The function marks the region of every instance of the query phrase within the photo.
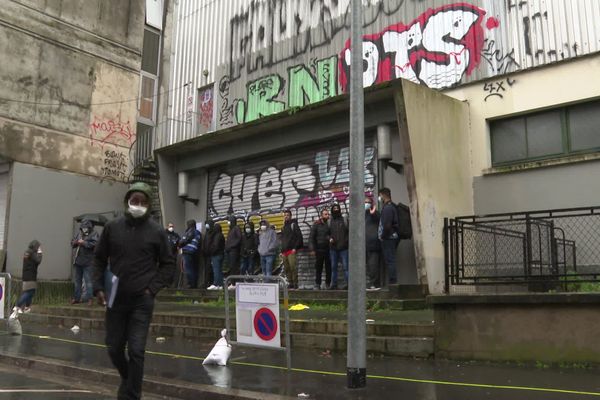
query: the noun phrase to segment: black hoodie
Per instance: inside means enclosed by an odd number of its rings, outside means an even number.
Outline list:
[[[241,244],[241,256],[246,257],[252,256],[256,254],[258,245],[257,236],[254,230],[254,224],[251,222],[247,222],[244,226],[244,232],[242,233]],[[245,229],[250,228],[250,233],[247,233]]]
[[[299,249],[303,247],[303,240],[302,233],[299,227],[296,219],[292,219],[286,222],[285,222],[281,232],[281,251],[283,252],[291,250],[295,250]]]
[[[74,264],[84,267],[91,266],[93,262],[95,247],[99,238],[98,234],[94,229],[93,223],[91,221],[84,219],[77,234],[71,243],[72,247],[75,249],[74,260]],[[78,240],[83,240],[83,244],[79,245],[77,243]]]
[[[37,275],[38,267],[42,260],[42,252],[38,253],[38,249],[40,248],[40,243],[36,240],[32,240],[24,254],[23,263],[22,280],[25,282],[33,282],[37,281]]]
[[[242,233],[240,228],[237,224],[237,220],[235,216],[231,216],[228,221],[230,225],[229,226],[229,230],[227,238],[225,242],[225,251],[235,250],[239,250],[241,245]]]
[[[224,236],[222,233],[222,226],[211,221],[207,223],[207,228],[210,226],[206,233],[206,245],[204,248],[206,255],[211,256],[222,255],[224,254],[225,242]]]

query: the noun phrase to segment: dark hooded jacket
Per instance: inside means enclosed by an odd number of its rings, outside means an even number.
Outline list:
[[[225,251],[235,250],[239,251],[240,249],[242,237],[242,233],[240,228],[237,224],[237,220],[235,216],[231,216],[228,221],[230,225],[229,226],[229,230],[225,244]]]
[[[289,221],[284,223],[281,233],[281,251],[284,252],[291,250],[295,250],[303,248],[303,240],[302,233],[299,227],[298,223],[296,219],[292,219]]]
[[[40,242],[36,240],[32,240],[24,254],[23,263],[22,278],[23,282],[33,282],[37,281],[37,275],[38,267],[42,260],[42,253],[38,251],[40,247]]]
[[[84,219],[81,223],[80,229],[72,241],[71,244],[74,249],[74,264],[83,267],[91,266],[93,264],[94,252],[97,242],[99,238],[99,234],[94,230],[94,226],[91,221]],[[77,244],[77,240],[84,240],[82,245]]]
[[[257,252],[258,243],[258,239],[256,234],[254,230],[254,225],[251,221],[244,224],[244,232],[242,233],[241,244],[241,257],[250,257],[254,256]],[[250,228],[250,233],[247,233],[245,229]]]
[[[348,249],[349,239],[348,225],[341,214],[334,211],[334,207],[332,207],[330,225],[331,233],[331,237],[333,240],[331,244],[331,248],[337,251],[344,250]]]
[[[378,237],[378,230],[380,217],[378,211],[375,211],[372,215],[369,210],[365,210],[365,229],[366,251],[373,252],[380,252],[380,241]]]
[[[205,255],[210,256],[224,255],[225,239],[223,234],[221,225],[217,224],[212,221],[207,221],[206,244],[205,251]]]
[[[321,252],[325,252],[329,251],[330,241],[330,228],[328,224],[320,218],[312,225],[309,240],[309,247],[310,251]]]
[[[94,259],[93,282],[94,293],[104,289],[104,274],[109,260],[112,273],[118,277],[118,293],[128,295],[142,294],[146,288],[154,294],[171,283],[175,269],[175,258],[171,251],[166,232],[160,225],[150,219],[150,208],[142,218],[135,218],[126,211],[124,216],[112,220],[106,224],[96,247]],[[127,211],[127,202],[133,192],[142,192],[150,199],[152,190],[147,184],[134,183],[125,195],[125,205]]]

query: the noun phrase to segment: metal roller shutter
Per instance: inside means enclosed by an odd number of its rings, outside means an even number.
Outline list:
[[[288,149],[272,154],[246,160],[236,160],[209,170],[208,205],[208,215],[214,220],[221,223],[225,236],[229,230],[225,221],[228,215],[235,214],[240,225],[246,220],[253,221],[256,225],[261,218],[268,219],[279,231],[283,223],[282,210],[291,209],[293,217],[297,219],[307,246],[310,228],[322,209],[336,202],[340,203],[343,212],[347,212],[349,193],[349,149],[347,140],[339,140],[332,142],[326,142],[299,149]],[[367,145],[365,151],[365,177],[366,191],[371,192],[375,188],[377,167],[375,147]],[[298,261],[300,285],[311,286],[314,281],[314,274],[312,264],[307,252],[299,252]],[[373,143],[372,139],[367,138],[366,143]]]

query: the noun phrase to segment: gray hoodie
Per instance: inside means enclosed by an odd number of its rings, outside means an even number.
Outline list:
[[[259,241],[258,248],[258,252],[260,256],[276,255],[277,251],[277,235],[275,231],[272,227],[267,220],[266,225],[268,229],[259,231],[258,240]]]

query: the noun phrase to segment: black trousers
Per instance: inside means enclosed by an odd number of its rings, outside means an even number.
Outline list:
[[[227,259],[229,264],[229,276],[234,275],[239,275],[240,273],[240,249],[238,248],[234,248],[227,251],[226,252]]]
[[[154,306],[154,297],[148,293],[143,295],[128,296],[118,295],[112,308],[107,309],[106,316],[106,336],[105,341],[111,361],[120,374],[121,380],[117,399],[122,400],[137,400],[141,398],[144,367],[145,347]],[[127,354],[124,352],[127,345]]]
[[[315,282],[317,286],[321,286],[322,279],[323,265],[325,266],[326,278],[325,284],[329,287],[331,283],[331,277],[332,273],[330,255],[328,250],[318,250],[315,252],[316,256],[315,267],[316,271],[316,275]]]
[[[380,284],[380,278],[379,274],[380,268],[380,255],[379,251],[367,251],[366,256],[367,281],[366,283],[368,288],[372,286],[378,287]]]

